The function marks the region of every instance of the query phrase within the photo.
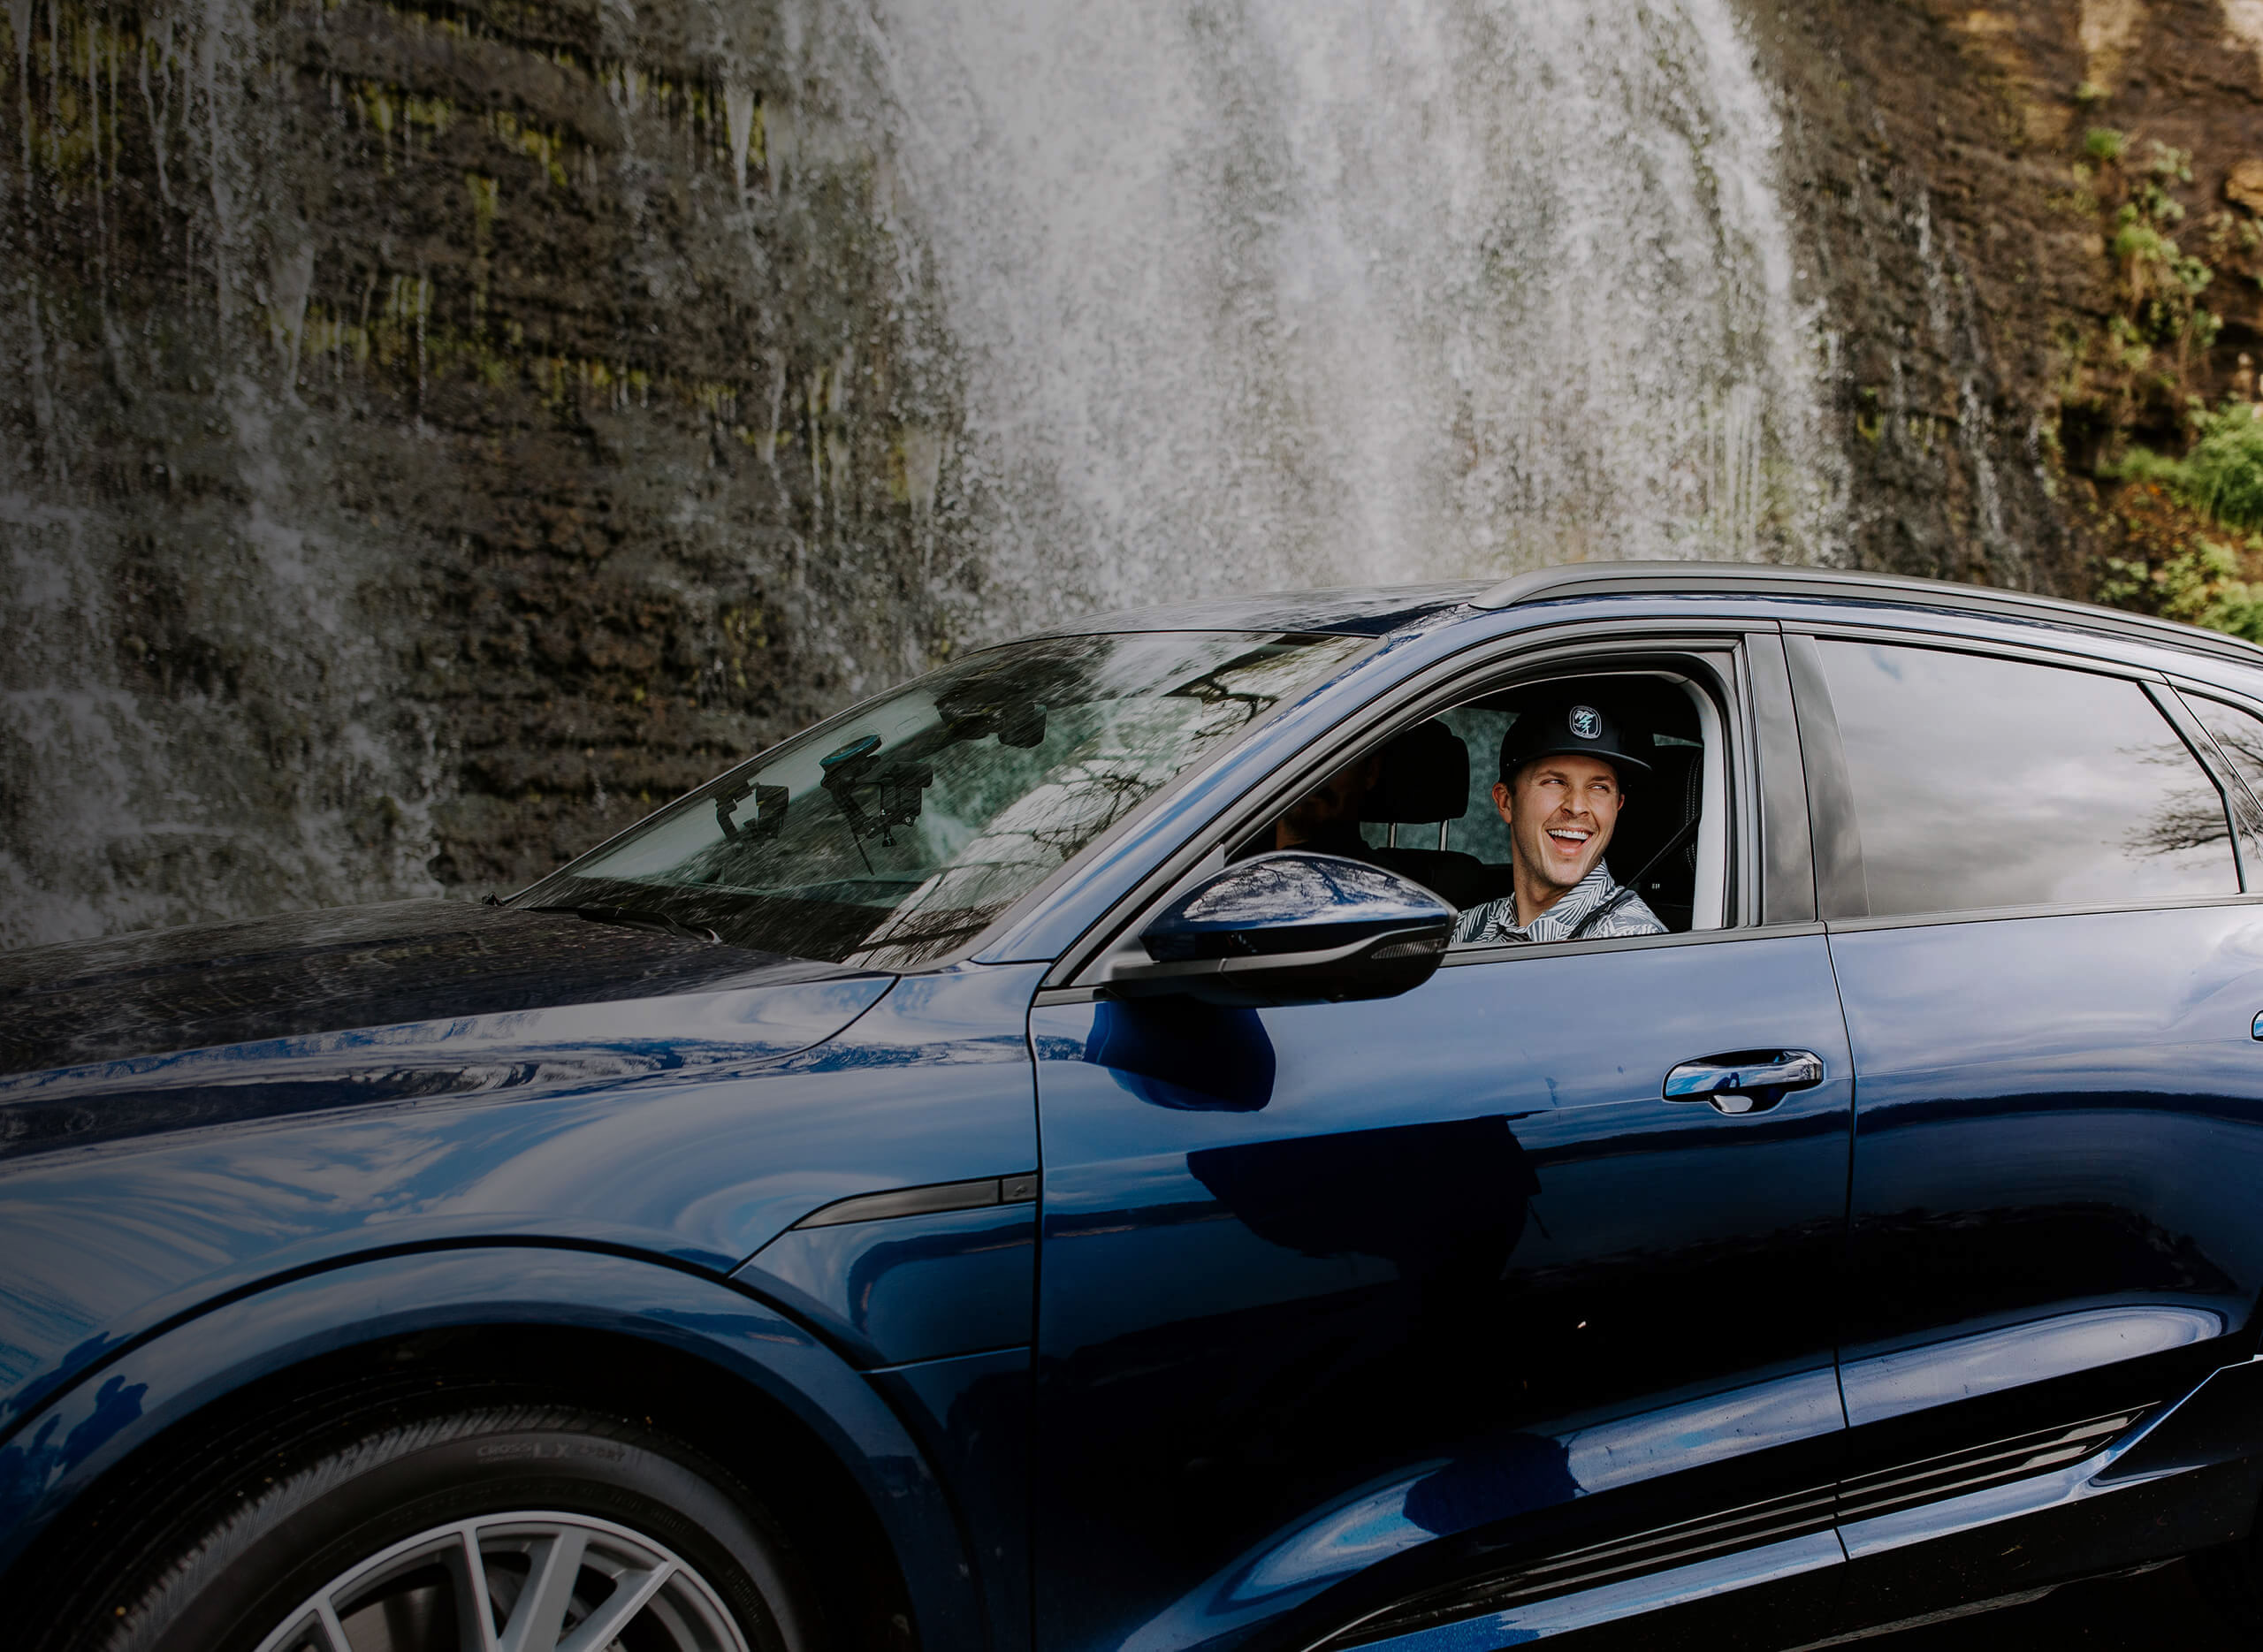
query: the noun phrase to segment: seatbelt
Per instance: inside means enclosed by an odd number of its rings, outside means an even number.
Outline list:
[[[1612,898],[1590,910],[1563,939],[1567,942],[1578,940],[1593,925],[1604,920],[1635,895],[1640,882],[1668,856],[1681,847],[1698,826],[1700,817],[1694,815],[1685,820],[1682,826],[1620,889]]]

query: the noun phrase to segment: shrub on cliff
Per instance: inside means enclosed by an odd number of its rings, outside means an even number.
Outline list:
[[[2183,458],[2167,458],[2138,446],[2108,468],[2108,474],[2123,480],[2157,483],[2217,524],[2239,532],[2263,530],[2263,423],[2253,406],[2234,402],[2219,410],[2197,415],[2194,443]]]
[[[2263,643],[2263,584],[2249,576],[2263,560],[2263,423],[2250,404],[2236,402],[2195,417],[2195,438],[2185,454],[2173,459],[2137,446],[2104,469],[2124,484],[2105,526],[2117,554],[2107,554],[2093,595],[2105,604],[2204,626]]]
[[[2227,526],[2250,531],[2263,529],[2263,423],[2252,405],[2235,404],[2203,419],[2200,435],[2183,461],[2195,506]]]
[[[2257,418],[2255,376],[2246,356],[2229,378],[2216,353],[2225,323],[2203,297],[2246,291],[2249,278],[2263,279],[2263,230],[2237,191],[2227,191],[2234,207],[2212,209],[2197,195],[2191,152],[2100,125],[2083,133],[2079,157],[2069,157],[2071,191],[2056,200],[2060,209],[2094,224],[2108,274],[2103,304],[2062,324],[2060,423],[2052,453],[2069,465],[2076,498],[2088,501],[2095,600],[2263,641],[2263,424]],[[2213,412],[2202,398],[2232,393]]]
[[[2095,594],[2103,604],[2211,628],[2263,643],[2263,587],[2243,579],[2242,558],[2230,547],[2206,538],[2195,538],[2158,566],[2121,558],[2109,558]]]

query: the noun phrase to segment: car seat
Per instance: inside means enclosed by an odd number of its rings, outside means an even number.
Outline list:
[[[1431,719],[1400,733],[1383,750],[1380,778],[1363,800],[1360,816],[1363,824],[1436,826],[1464,817],[1471,801],[1467,745],[1441,721]],[[1487,900],[1488,867],[1474,855],[1436,848],[1388,845],[1371,848],[1368,859],[1427,887],[1459,910]]]
[[[1652,773],[1632,790],[1607,858],[1613,876],[1631,878],[1642,873],[1637,893],[1670,931],[1683,932],[1691,927],[1697,850],[1694,832],[1681,847],[1644,873],[1643,868],[1665,843],[1701,814],[1703,803],[1703,749],[1694,745],[1655,743],[1650,755]]]

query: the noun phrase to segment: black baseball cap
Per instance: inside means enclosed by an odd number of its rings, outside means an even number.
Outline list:
[[[1634,743],[1622,730],[1616,718],[1591,698],[1574,693],[1550,697],[1525,707],[1503,738],[1499,756],[1499,779],[1507,783],[1526,765],[1543,757],[1584,754],[1611,762],[1624,780],[1628,772],[1648,774],[1651,765],[1643,757],[1634,755]],[[1647,738],[1642,740],[1640,749],[1648,750]]]

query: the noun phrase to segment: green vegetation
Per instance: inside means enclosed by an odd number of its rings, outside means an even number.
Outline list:
[[[2109,605],[2150,613],[2263,643],[2263,587],[2244,579],[2242,556],[2229,546],[2204,538],[2194,538],[2164,561],[2152,566],[2120,558],[2108,558],[2094,592],[2096,599]]]
[[[2215,278],[2213,269],[2201,258],[2188,256],[2168,232],[2187,216],[2171,189],[2192,182],[2189,153],[2153,142],[2149,161],[2140,167],[2122,169],[2128,197],[2114,212],[2107,251],[2118,264],[2123,310],[2108,324],[2122,364],[2133,377],[2151,367],[2155,349],[2175,350],[2175,378],[2181,382],[2190,367],[2192,350],[2206,351],[2221,331],[2221,319],[2198,301]],[[2107,135],[2116,140],[2111,160],[2122,155],[2119,135],[2099,128],[2091,133],[2092,153],[2099,152],[2098,138]]]
[[[2218,210],[2187,230],[2194,175],[2191,153],[2098,125],[2084,133],[2069,192],[2053,204],[2097,220],[2108,276],[2102,306],[2061,324],[2061,421],[2045,442],[2059,477],[2095,505],[2090,521],[2096,558],[2092,596],[2099,601],[2263,641],[2263,421],[2259,421],[2252,369],[2244,362],[2231,397],[2209,408],[2227,378],[2212,357],[2224,323],[2204,300],[2222,278],[2252,276],[2261,237],[2244,214]]]
[[[2263,424],[2250,404],[2233,403],[2215,415],[2202,416],[2198,438],[2183,462],[2179,484],[2193,505],[2229,527],[2252,531],[2263,530]]]
[[[2142,447],[2134,448],[2108,468],[2108,474],[2122,480],[2158,483],[2187,506],[2224,528],[2249,533],[2263,530],[2263,423],[2252,405],[2233,401],[2214,413],[2195,413],[2195,440],[2183,459],[2166,458]]]
[[[2125,484],[2108,520],[2125,554],[2107,556],[2093,594],[2102,602],[2263,641],[2263,584],[2249,576],[2263,560],[2263,423],[2252,404],[2234,400],[2210,413],[2196,404],[2191,414],[2192,441],[2183,457],[2171,457],[2136,445],[2101,468],[2102,477]]]

